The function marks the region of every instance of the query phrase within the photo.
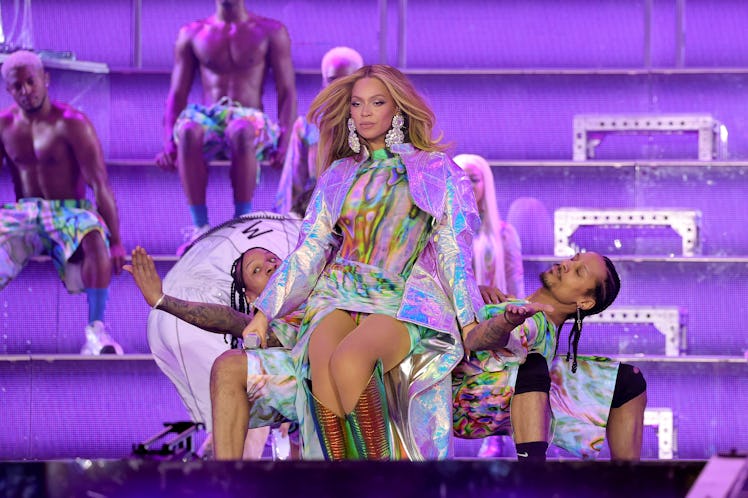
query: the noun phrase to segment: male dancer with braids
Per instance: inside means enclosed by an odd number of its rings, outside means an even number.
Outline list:
[[[641,374],[632,367],[600,362],[600,368],[587,369],[595,364],[584,360],[584,369],[578,369],[577,347],[584,317],[599,313],[612,304],[618,293],[621,281],[610,259],[594,253],[580,253],[569,260],[560,262],[541,274],[542,286],[524,301],[513,300],[499,304],[488,304],[481,311],[482,323],[465,336],[465,348],[471,352],[466,360],[453,371],[455,431],[460,437],[483,437],[506,432],[511,421],[518,458],[522,461],[544,461],[551,431],[551,407],[559,407],[558,416],[568,427],[557,427],[558,439],[554,433],[554,442],[583,456],[599,448],[602,439],[589,438],[590,431],[602,430],[607,421],[615,425],[608,433],[612,457],[624,459],[638,459],[644,410],[646,403],[646,385]],[[553,383],[564,388],[572,388],[575,392],[566,395],[572,402],[571,410],[562,403],[550,403],[551,379],[549,371],[556,350],[560,328],[569,317],[575,320],[569,339],[571,350],[567,356],[566,365],[555,366]],[[573,408],[579,408],[587,418],[587,436],[581,415]],[[563,389],[556,389],[554,396],[564,396]],[[563,372],[568,367],[572,373]]]
[[[157,364],[175,385],[193,421],[205,423],[208,432],[212,429],[209,381],[211,367],[215,359],[233,346],[251,317],[251,303],[265,286],[268,278],[294,246],[301,221],[270,213],[254,213],[225,223],[200,238],[170,270],[162,284],[151,263],[149,273],[135,272],[136,281],[150,305],[157,309],[149,313],[147,330],[149,346]],[[293,324],[294,315],[273,323],[273,345],[282,346],[281,340],[292,341],[298,323]],[[259,458],[267,433],[266,429],[250,435],[244,455],[248,458]],[[133,265],[141,269],[137,262],[145,257],[145,251],[139,247],[133,253]],[[264,421],[272,421],[272,412],[263,413]],[[129,264],[124,268],[132,273],[133,267]]]
[[[126,254],[120,239],[117,206],[110,186],[101,148],[96,132],[88,118],[81,112],[66,104],[51,101],[48,94],[49,78],[38,55],[27,51],[19,51],[10,55],[2,64],[2,74],[8,92],[16,103],[0,112],[0,160],[10,167],[17,202],[4,205],[0,211],[0,288],[4,288],[23,268],[31,257],[42,254],[49,254],[70,293],[85,291],[88,299],[88,324],[85,329],[86,340],[80,354],[122,353],[122,348],[111,338],[104,325],[104,318],[112,272],[119,273]],[[86,186],[93,190],[96,206],[86,199]]]
[[[580,358],[577,373],[573,374],[563,361],[554,363],[552,371],[551,403],[556,424],[553,443],[579,456],[595,457],[606,432],[613,459],[638,460],[641,446],[641,434],[646,396],[643,377],[630,366],[605,361]],[[223,459],[241,459],[243,435],[247,428],[236,421],[248,418],[250,428],[266,423],[261,415],[275,405],[276,422],[284,419],[295,420],[292,406],[294,395],[287,382],[295,382],[292,363],[286,365],[288,376],[279,375],[283,370],[283,354],[290,360],[290,352],[271,347],[264,350],[233,350],[221,355],[213,368],[211,383],[216,431],[223,432],[216,440],[215,457]],[[507,351],[473,353],[455,371],[454,392],[454,435],[463,438],[476,438],[509,433],[509,404],[516,382],[520,354],[511,361]],[[517,323],[522,316],[528,317],[523,324],[513,328],[505,346],[515,349],[521,338],[534,336],[555,343],[555,334],[537,334],[538,324],[556,329],[557,312],[550,322],[542,312],[530,317],[533,307],[548,309],[544,295],[548,292],[541,289],[532,295],[539,300],[533,303],[488,305],[487,314],[498,314],[487,326],[485,341],[491,341],[501,320]],[[170,313],[178,312],[168,297],[157,303],[162,291],[153,264],[142,249],[133,253],[133,272],[147,302]],[[534,355],[529,354],[530,367],[539,367],[539,373],[523,372],[518,400],[511,412],[519,417],[527,417],[526,411],[535,409],[544,416],[548,404],[541,402],[537,408],[521,404],[526,394],[539,398],[548,391],[541,388],[548,383],[547,366]],[[212,307],[213,324],[207,321],[208,315],[199,303],[185,303],[179,312],[184,320],[200,320],[201,327],[237,331],[249,318],[224,307]],[[564,301],[582,292],[566,281],[560,290],[550,277],[565,268],[567,272],[575,263],[569,261],[560,263],[544,273],[543,279],[556,290],[555,294]],[[275,377],[269,377],[261,358],[262,354],[275,354]],[[483,297],[488,302],[497,303],[506,297],[495,289],[483,288]],[[596,296],[607,307],[618,290],[603,297]],[[532,386],[533,381],[540,384],[540,392],[522,388],[522,384]],[[505,315],[499,313],[504,308],[523,311]],[[587,315],[601,311],[599,305],[586,310]],[[284,389],[269,388],[267,379]],[[589,365],[600,367],[589,371]]]

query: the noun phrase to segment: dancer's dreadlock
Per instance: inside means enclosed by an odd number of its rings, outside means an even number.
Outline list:
[[[230,294],[230,304],[232,308],[242,313],[249,314],[249,309],[250,307],[245,294],[246,287],[243,279],[242,270],[243,253],[232,263],[230,274],[232,280]],[[238,348],[238,338],[231,336],[231,348],[234,349]],[[225,341],[228,343],[228,338],[224,336]]]
[[[588,310],[584,310],[577,308],[576,312],[566,317],[566,319],[573,318],[574,324],[569,334],[567,356],[565,360],[570,361],[573,352],[573,360],[571,369],[574,374],[577,369],[577,351],[582,329],[582,320],[587,316],[598,314],[610,306],[616,298],[620,289],[620,279],[615,267],[612,262],[608,257],[603,256],[606,265],[607,275],[603,281],[598,283],[593,292],[595,301],[595,305]],[[556,349],[558,349],[558,340],[560,336],[561,327],[559,328]]]

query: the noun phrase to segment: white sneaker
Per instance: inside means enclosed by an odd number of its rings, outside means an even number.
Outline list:
[[[187,227],[182,230],[185,242],[178,247],[176,253],[177,257],[181,257],[186,251],[197,239],[210,230],[211,226],[207,224],[199,227],[193,226]]]
[[[93,355],[112,354],[122,355],[123,351],[122,347],[110,337],[103,322],[97,320],[86,326],[85,330],[86,342],[81,350],[81,354],[89,356]]]

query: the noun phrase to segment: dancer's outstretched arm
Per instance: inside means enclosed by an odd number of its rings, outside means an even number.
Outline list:
[[[224,334],[228,333],[237,338],[241,337],[243,330],[251,320],[251,316],[235,310],[231,307],[219,304],[188,301],[163,294],[161,279],[156,271],[152,257],[148,254],[144,248],[137,246],[132,252],[132,264],[123,266],[124,270],[133,275],[136,283],[148,305],[171,314],[191,324],[210,332]]]

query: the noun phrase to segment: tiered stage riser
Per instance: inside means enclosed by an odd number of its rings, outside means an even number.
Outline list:
[[[678,251],[680,238],[671,230],[588,227],[579,229],[571,239],[585,249],[601,251],[614,257],[621,272],[623,285],[617,306],[682,306],[688,314],[688,336],[687,351],[691,354],[741,355],[746,348],[745,336],[735,330],[733,310],[724,298],[726,293],[741,297],[748,293],[748,263],[738,255],[748,253],[748,235],[740,227],[740,214],[745,208],[745,167],[710,168],[678,167],[650,168],[663,179],[658,180],[659,192],[648,181],[643,182],[628,168],[596,167],[497,167],[493,168],[498,178],[515,178],[517,186],[510,196],[505,182],[498,186],[500,197],[512,199],[532,195],[547,205],[550,212],[557,206],[580,204],[580,197],[595,205],[604,202],[611,206],[622,206],[630,203],[645,205],[660,199],[679,200],[704,211],[701,234],[705,240],[702,258],[666,258],[669,250]],[[78,342],[85,314],[85,298],[68,295],[58,280],[50,262],[33,262],[3,292],[4,312],[0,319],[9,331],[21,323],[29,332],[22,337],[6,333],[0,340],[0,353],[67,353],[75,351],[65,338],[72,335],[74,344]],[[180,229],[189,222],[177,177],[147,166],[112,166],[111,175],[120,206],[124,244],[129,249],[140,244],[154,255],[170,259],[181,238]],[[113,330],[128,352],[147,352],[142,331],[147,309],[130,276],[124,274],[113,278],[108,314]],[[530,224],[518,227],[526,247],[525,276],[528,292],[538,285],[537,274],[558,259],[550,255],[553,248],[552,225]],[[210,204],[215,220],[230,216],[232,211],[226,167],[212,167]],[[639,348],[631,334],[605,334],[612,337],[605,343],[591,342],[590,352],[611,353],[664,353],[664,349],[648,349],[646,338]],[[257,192],[257,208],[270,208],[278,175],[270,171]],[[172,261],[159,261],[159,270],[165,275]],[[644,256],[655,247],[660,249],[661,257]],[[2,183],[2,195],[11,195],[8,181]],[[593,338],[593,334],[584,333],[583,348]],[[619,240],[622,249],[615,248],[613,240]],[[533,255],[532,248],[542,251],[543,255]],[[691,197],[678,193],[689,190]],[[627,254],[641,254],[633,259]],[[652,341],[664,340],[655,336]]]
[[[745,136],[747,124],[738,117],[748,112],[748,74],[715,75],[673,74],[562,74],[551,72],[520,74],[498,71],[493,74],[433,74],[419,70],[411,75],[412,80],[424,93],[436,112],[438,128],[444,132],[446,140],[454,144],[455,153],[470,152],[496,159],[572,159],[572,123],[574,115],[580,113],[702,113],[707,111],[720,119],[728,129],[730,157],[741,158],[748,156],[748,145],[738,137]],[[51,94],[53,98],[70,102],[85,111],[92,120],[100,136],[107,157],[119,159],[152,159],[161,147],[163,134],[161,126],[169,80],[169,71],[161,69],[154,72],[117,72],[107,75],[51,70]],[[596,150],[596,159],[646,158],[667,159],[697,158],[697,136],[690,133],[667,135],[657,133],[638,135],[609,135]],[[302,115],[320,88],[319,73],[299,73],[297,77],[298,109]],[[271,81],[265,88],[265,109],[272,117],[276,115],[276,98]],[[200,101],[199,83],[190,95],[193,101]],[[0,105],[10,103],[9,96],[1,94]]]
[[[648,380],[651,408],[672,408],[677,428],[679,458],[707,458],[715,452],[748,446],[748,427],[735,413],[745,413],[746,363],[740,363],[748,343],[735,306],[748,298],[748,232],[745,226],[748,156],[748,77],[744,26],[734,20],[746,17],[748,6],[733,0],[716,2],[609,2],[594,9],[570,7],[567,2],[463,2],[452,9],[428,0],[408,1],[403,36],[398,36],[399,2],[253,2],[252,10],[285,21],[292,38],[300,114],[305,112],[321,84],[317,66],[322,53],[338,44],[358,48],[368,62],[400,60],[435,109],[438,125],[456,153],[478,153],[493,161],[499,211],[508,219],[513,202],[524,196],[538,199],[546,212],[520,213],[527,290],[535,289],[538,273],[555,261],[553,215],[557,208],[687,208],[701,211],[698,258],[681,258],[681,238],[669,228],[581,227],[570,237],[575,246],[612,255],[624,282],[617,306],[680,306],[686,315],[684,351],[695,356],[684,361],[650,357],[630,360],[642,368]],[[182,23],[209,15],[214,7],[201,1],[103,2],[68,1],[64,10],[55,0],[34,0],[34,30],[36,47],[73,51],[79,60],[108,63],[109,74],[51,69],[51,96],[79,107],[89,115],[101,139],[118,205],[125,248],[142,245],[158,258],[158,270],[163,276],[173,264],[172,254],[181,241],[180,228],[191,224],[179,179],[148,164],[162,147],[161,125],[176,32]],[[123,457],[132,445],[155,433],[163,421],[187,418],[175,392],[148,356],[86,360],[54,357],[79,351],[86,314],[85,297],[67,295],[49,261],[35,261],[0,294],[0,355],[16,355],[0,359],[0,404],[12,427],[0,435],[0,458]],[[700,113],[708,112],[728,128],[731,165],[697,164],[697,134],[610,135],[596,148],[597,163],[572,164],[572,120],[576,114],[652,113]],[[666,338],[650,324],[586,324],[579,353],[662,355]],[[148,309],[128,275],[113,278],[107,316],[112,333],[128,353],[148,354],[144,331]],[[211,166],[208,205],[213,225],[233,214],[227,167]],[[279,172],[266,171],[255,195],[255,209],[271,208]],[[659,450],[654,427],[646,427],[644,458],[656,458]],[[13,200],[7,167],[0,174],[0,200]],[[276,116],[276,96],[271,81],[263,94],[267,113]],[[473,456],[476,442],[458,442],[457,456]],[[619,162],[623,158],[689,161],[670,164]],[[725,355],[733,359],[720,362],[702,355]],[[14,9],[3,1],[4,22]],[[200,88],[196,83],[190,100],[199,100]],[[0,106],[11,100],[2,92]]]

